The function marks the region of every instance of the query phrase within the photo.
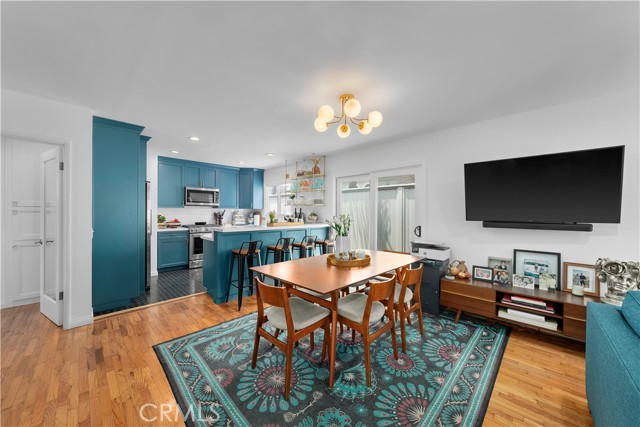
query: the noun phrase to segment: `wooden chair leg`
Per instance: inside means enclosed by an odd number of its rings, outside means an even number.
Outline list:
[[[288,340],[286,355],[285,379],[285,391],[284,396],[285,400],[289,400],[290,388],[291,376],[293,357],[293,348],[292,337],[293,336],[289,335]]]
[[[397,343],[396,335],[395,330],[395,326],[392,321],[391,330],[392,344],[394,352],[394,358],[397,360],[399,356],[398,354]]]
[[[423,316],[421,307],[419,307],[417,311],[417,315],[419,323],[420,334],[423,335],[424,335],[424,331]]]
[[[323,339],[322,348],[321,360],[324,360],[329,346],[330,330],[330,326],[329,322],[326,322],[324,326],[324,335]]]
[[[402,346],[402,352],[406,354],[406,336],[405,325],[405,313],[402,313],[400,317],[400,327]]]
[[[370,354],[370,345],[369,338],[367,333],[365,333],[363,342],[364,350],[365,367],[366,373],[366,378],[367,386],[371,388],[371,377]]]
[[[355,329],[352,329],[352,342],[355,342],[356,338],[356,333]]]
[[[314,333],[312,330],[309,335],[310,345],[310,350],[313,351],[314,349]]]
[[[252,363],[251,365],[252,369],[255,369],[257,359],[260,337],[259,333],[260,325],[259,322],[256,331],[254,341],[253,355],[252,359]]]
[[[410,316],[411,315],[407,316],[407,322],[410,326],[411,325],[411,321]],[[409,305],[407,304],[404,305],[405,312],[409,309]]]

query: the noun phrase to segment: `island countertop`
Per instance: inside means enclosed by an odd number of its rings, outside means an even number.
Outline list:
[[[306,224],[293,226],[280,226],[272,227],[260,225],[255,225],[233,226],[231,225],[217,226],[213,228],[213,233],[222,233],[245,232],[265,231],[292,230],[308,229],[319,228],[326,228],[330,226],[325,223],[310,223]]]

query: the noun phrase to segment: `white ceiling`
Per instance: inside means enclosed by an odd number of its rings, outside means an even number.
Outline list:
[[[2,2],[2,87],[87,107],[100,115],[146,126],[145,134],[153,137],[149,146],[165,155],[232,165],[268,167],[316,153],[327,154],[359,145],[393,141],[402,137],[638,87],[639,66],[639,23],[638,2],[263,2],[91,2]],[[365,137],[353,130],[349,139],[337,138],[334,126],[321,135],[312,128],[319,105],[330,103],[337,109],[339,94],[351,92],[362,102],[363,114],[376,109],[384,114],[384,124]],[[199,144],[187,140],[191,134],[201,137]],[[277,153],[277,157],[267,158],[265,152]]]

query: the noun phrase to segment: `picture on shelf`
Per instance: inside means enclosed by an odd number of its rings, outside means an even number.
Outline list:
[[[557,281],[556,288],[561,288],[560,261],[560,253],[536,251],[530,250],[514,249],[513,273],[515,274],[531,278],[535,286],[539,286],[539,281],[542,274],[554,275]]]
[[[513,285],[514,287],[518,287],[530,289],[534,289],[535,285],[534,278],[530,276],[526,276],[517,274],[513,274]]]
[[[507,258],[488,257],[488,266],[493,269],[494,273],[494,277],[497,272],[502,271],[506,271],[510,275],[512,271],[512,260]]]
[[[493,279],[494,283],[497,283],[503,286],[507,286],[511,283],[510,278],[511,277],[509,272],[504,270],[494,270],[494,277]]]
[[[543,273],[541,273],[539,279],[539,288],[542,290],[556,290],[556,287],[557,279],[555,274]]]
[[[493,271],[491,268],[487,267],[477,266],[473,266],[473,271],[472,275],[473,279],[482,281],[491,282],[493,281]]]
[[[582,286],[584,289],[584,295],[599,296],[600,292],[600,283],[596,275],[594,265],[567,262],[563,263],[564,277],[564,282],[565,284],[563,290],[570,293],[574,286]]]

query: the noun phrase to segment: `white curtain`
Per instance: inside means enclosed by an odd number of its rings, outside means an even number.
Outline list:
[[[410,249],[410,243],[412,233],[411,226],[414,222],[415,218],[415,188],[412,186],[399,186],[395,187],[378,187],[377,250],[388,250],[408,252]]]
[[[351,188],[341,190],[341,204],[340,213],[350,214],[352,218],[352,226],[350,232],[350,244],[352,249],[370,249],[369,229],[370,223],[369,188]]]

